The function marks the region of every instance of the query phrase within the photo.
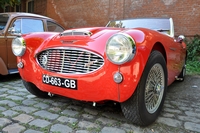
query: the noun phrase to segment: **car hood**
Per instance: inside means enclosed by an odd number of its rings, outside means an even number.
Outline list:
[[[39,51],[38,52],[43,50],[45,49],[59,47],[74,47],[87,49],[98,53],[102,55],[103,55],[105,51],[105,47],[108,40],[111,36],[117,33],[122,32],[128,33],[130,29],[118,28],[102,27],[96,27],[92,28],[85,28],[73,29],[67,30],[62,33],[57,35],[47,42],[43,44]],[[131,29],[133,31],[134,30],[138,32],[142,32],[136,29]]]

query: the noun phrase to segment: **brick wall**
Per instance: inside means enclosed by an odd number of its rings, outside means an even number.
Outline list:
[[[143,17],[172,17],[174,21],[175,29],[175,35],[185,34],[185,36],[192,36],[196,34],[200,34],[200,0],[42,0],[44,1],[39,0],[35,0],[35,12],[39,14],[45,15],[55,19],[61,23],[61,24],[67,28],[76,27],[99,26],[105,26],[109,20],[118,19],[130,18]]]

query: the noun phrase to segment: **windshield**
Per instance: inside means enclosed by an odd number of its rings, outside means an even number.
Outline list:
[[[0,14],[0,30],[4,30],[5,27],[9,18],[10,17],[6,14]]]
[[[107,25],[107,27],[111,27],[126,28],[146,28],[156,30],[169,30],[170,28],[170,23],[169,19],[166,18],[166,19],[149,18],[148,18],[142,18],[138,19],[134,19],[124,20],[120,20],[110,21]]]

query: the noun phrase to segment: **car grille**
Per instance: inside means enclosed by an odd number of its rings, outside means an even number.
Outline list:
[[[43,51],[37,55],[37,60],[41,67],[49,71],[54,72],[68,74],[83,74],[93,72],[97,70],[102,67],[104,63],[104,59],[99,55],[89,51],[81,49],[73,48],[67,48],[65,49],[61,48],[57,48],[55,49],[48,49],[44,51]]]

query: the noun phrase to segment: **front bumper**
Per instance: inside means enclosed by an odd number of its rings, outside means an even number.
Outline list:
[[[34,58],[23,57],[23,58],[18,57],[17,61],[23,63],[25,67],[19,69],[20,74],[23,80],[30,82],[36,85],[40,90],[67,97],[72,98],[78,100],[94,102],[109,100],[120,102],[126,101],[134,92],[140,79],[141,73],[143,71],[139,71],[144,67],[139,63],[140,58],[135,58],[130,62],[122,66],[118,66],[112,63],[107,60],[105,60],[104,66],[94,72],[86,74],[63,74],[52,72],[47,71],[40,67]],[[63,78],[66,79],[73,79],[77,81],[77,88],[75,89],[65,88],[42,83],[43,81],[44,75]],[[123,78],[123,82],[119,83],[114,82],[113,75],[118,72],[122,74]]]

